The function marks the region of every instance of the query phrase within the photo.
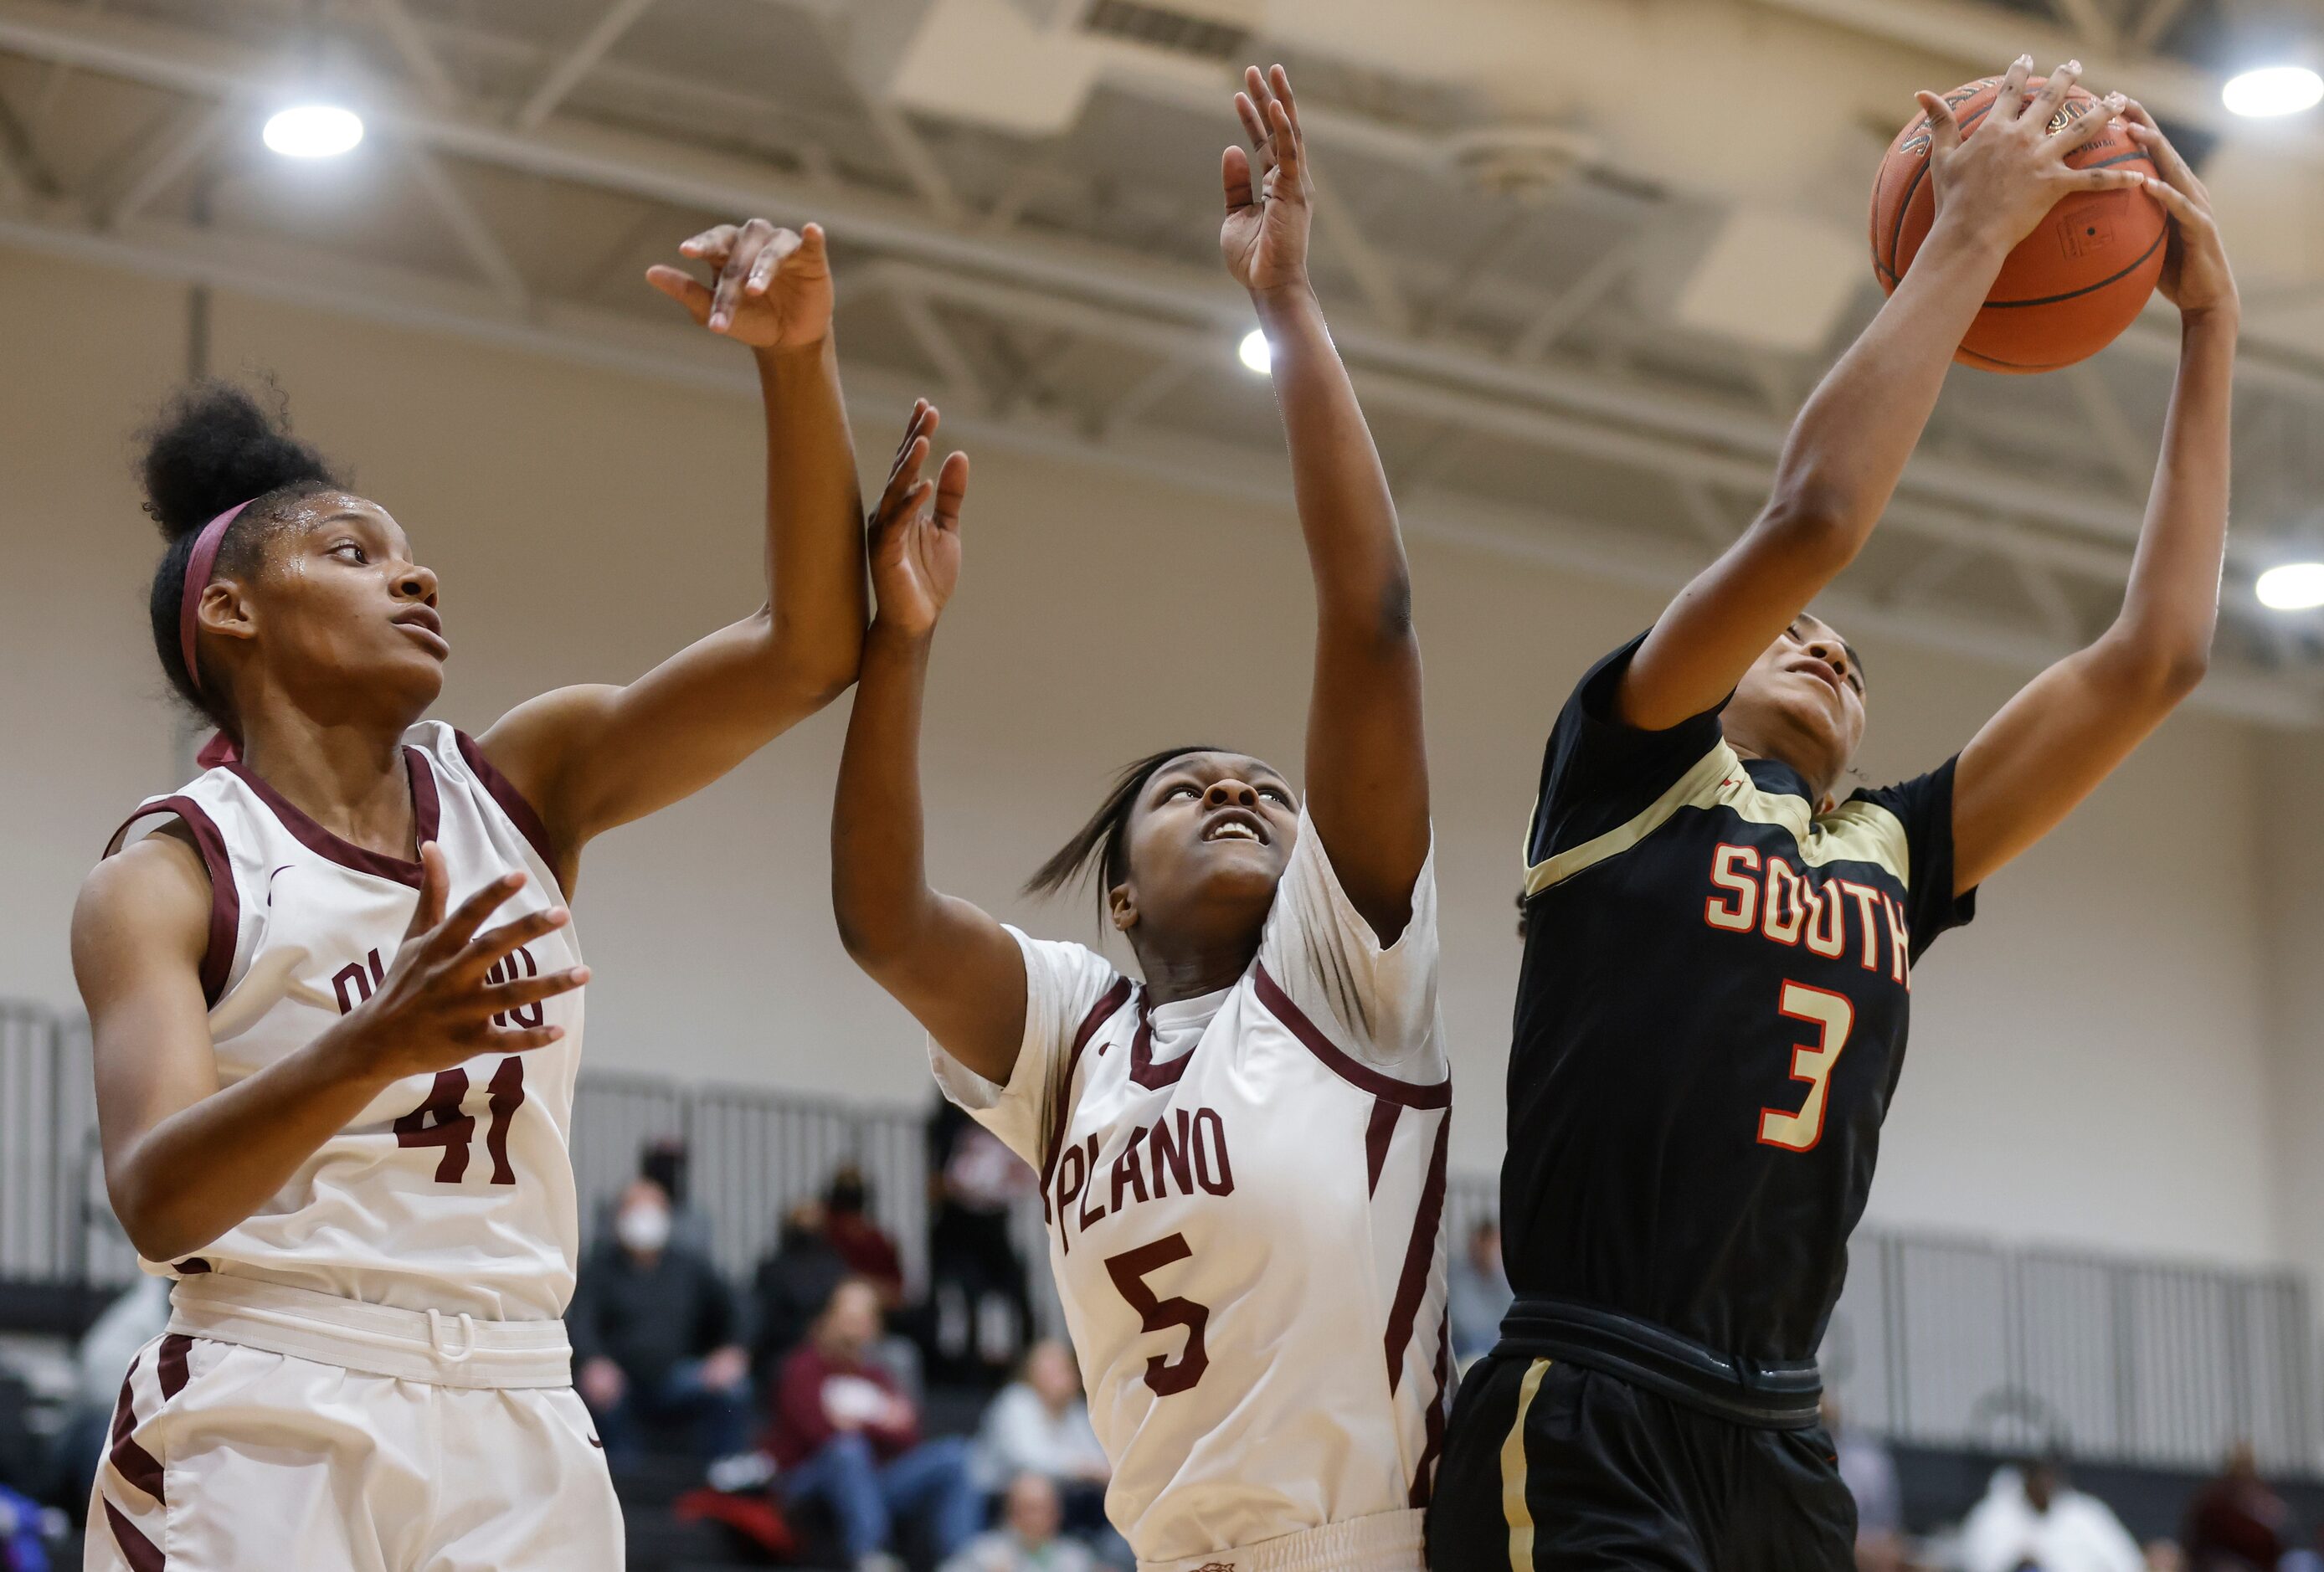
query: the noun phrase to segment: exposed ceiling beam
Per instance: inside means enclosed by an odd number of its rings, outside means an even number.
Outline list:
[[[458,96],[456,87],[445,67],[422,33],[420,25],[401,0],[368,0],[369,8],[406,68],[421,97],[440,106],[451,104]]]
[[[2076,32],[2089,51],[2112,52],[2119,47],[2117,30],[2100,6],[2099,0],[2051,0],[2052,7],[2062,21]]]
[[[118,195],[100,207],[99,223],[110,228],[136,218],[163,191],[208,153],[245,106],[238,100],[230,98],[213,105],[194,104],[168,120],[150,148],[143,150],[143,160],[128,177]]]
[[[541,302],[529,317],[512,317],[488,290],[273,242],[256,243],[148,220],[119,234],[101,234],[59,213],[43,219],[0,218],[0,244],[70,261],[189,281],[625,374],[753,398],[757,381],[727,347],[698,333],[592,309]],[[1410,500],[1403,510],[1406,529],[1415,536],[1667,593],[1701,567],[1699,554],[1637,541],[1635,531],[1544,509],[1517,510],[1431,492]],[[1065,427],[964,415],[956,421],[963,441],[1079,464],[1195,491],[1283,505],[1289,492],[1280,457],[1191,438],[1157,437],[1132,445],[1119,435],[1101,443]],[[2068,651],[2061,643],[1973,620],[1886,605],[1841,589],[1819,602],[1868,630],[2018,671],[2034,670]],[[2324,727],[2324,700],[2311,683],[2220,669],[2199,691],[2191,703],[2209,712],[2282,727]],[[851,367],[849,379],[866,425],[891,418],[915,389],[891,373]]]
[[[441,160],[427,147],[407,142],[401,150],[410,172],[476,271],[509,307],[521,311],[529,306],[530,291],[521,271],[486,221],[468,199]]]
[[[654,0],[611,0],[586,32],[569,49],[555,60],[518,109],[512,122],[521,130],[532,130],[544,123],[564,99],[652,4]]]
[[[2188,0],[2150,0],[2132,27],[2126,41],[2127,50],[2135,55],[2150,53],[2157,48],[2171,28],[2184,13]]]

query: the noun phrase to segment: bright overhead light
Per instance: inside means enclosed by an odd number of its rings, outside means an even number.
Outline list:
[[[2256,596],[2263,605],[2279,611],[2304,610],[2324,605],[2324,563],[2307,562],[2280,565],[2261,573],[2255,584]]]
[[[325,158],[346,153],[362,141],[364,130],[361,118],[351,110],[334,105],[309,104],[282,108],[268,119],[262,133],[266,145],[277,153],[294,158]]]
[[[1268,375],[1271,368],[1271,346],[1263,331],[1255,327],[1241,339],[1239,348],[1239,354],[1241,363],[1255,374]]]
[[[2226,83],[2221,96],[2226,108],[2240,115],[2257,117],[2282,116],[2305,111],[2324,101],[2324,78],[2304,66],[2284,65],[2251,69],[2237,75]]]

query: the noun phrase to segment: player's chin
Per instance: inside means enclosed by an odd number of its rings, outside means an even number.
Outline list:
[[[1284,847],[1251,841],[1231,839],[1198,841],[1194,849],[1204,892],[1214,896],[1242,893],[1271,896],[1283,874],[1286,858]]]

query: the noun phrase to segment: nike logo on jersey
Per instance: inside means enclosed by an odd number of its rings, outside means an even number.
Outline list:
[[[269,873],[266,888],[266,905],[271,908],[272,902],[272,887],[274,880],[281,872],[289,870],[291,865],[279,865]]]

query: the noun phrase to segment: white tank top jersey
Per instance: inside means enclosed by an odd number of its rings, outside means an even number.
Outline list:
[[[575,1187],[567,1143],[582,1038],[583,989],[525,1007],[507,1025],[561,1025],[563,1040],[521,1054],[485,1054],[452,1070],[399,1080],[309,1158],[270,1202],[190,1258],[144,1266],[174,1278],[208,1273],[256,1279],[374,1304],[518,1321],[560,1317],[573,1287],[578,1234]],[[106,850],[112,855],[133,828],[175,817],[191,832],[213,885],[209,939],[201,975],[220,1083],[227,1086],[303,1046],[369,996],[393,961],[419,900],[420,865],[361,849],[330,833],[241,764],[227,764],[139,807]],[[539,816],[467,737],[433,721],[412,727],[403,740],[420,840],[439,843],[450,879],[447,911],[493,879],[521,869],[529,882],[486,922],[492,927],[562,902]],[[573,967],[582,959],[570,924],[530,942],[510,959],[522,977]]]
[[[1015,930],[1028,973],[1025,1040],[1007,1086],[988,1082],[930,1043],[939,1085],[1040,1172],[1051,1258],[1100,1439],[1113,1468],[1107,1511],[1144,1564],[1168,1565],[1427,1503],[1449,1387],[1443,1219],[1451,1089],[1439,1006],[1433,852],[1414,887],[1410,924],[1386,950],[1342,890],[1320,837],[1305,814],[1251,970],[1221,993],[1148,1008],[1139,988],[1084,945],[1036,941]]]

